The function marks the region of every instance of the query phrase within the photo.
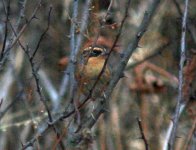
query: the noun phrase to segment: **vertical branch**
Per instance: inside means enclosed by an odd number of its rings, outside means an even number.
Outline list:
[[[67,89],[66,88],[68,84],[69,79],[71,82],[71,97],[72,97],[74,89],[74,68],[76,61],[76,37],[75,33],[76,31],[76,27],[78,12],[78,0],[74,0],[73,3],[73,11],[71,24],[70,33],[71,38],[70,43],[71,50],[70,57],[70,61],[68,66],[65,72],[65,75],[64,75],[62,83],[60,87],[60,90],[59,94],[61,98],[62,97]]]
[[[83,36],[85,31],[87,28],[88,23],[89,21],[88,22],[89,16],[89,7],[91,6],[92,2],[92,0],[87,0],[85,5],[83,14],[81,28],[80,29],[80,33],[77,37],[76,48],[76,52],[77,54],[79,50],[84,37],[85,36]]]
[[[189,0],[185,0],[185,8],[182,21],[181,37],[180,54],[181,52],[179,71],[179,79],[178,94],[177,103],[174,116],[172,132],[170,138],[169,145],[169,149],[172,150],[174,149],[176,133],[179,120],[180,114],[180,108],[182,107],[184,99],[183,94],[183,87],[184,81],[183,72],[183,68],[185,63],[186,57],[186,34],[187,24],[188,8]]]
[[[71,38],[70,42],[71,48],[71,60],[74,61],[73,58],[74,60],[75,51],[76,43],[76,39],[75,35],[76,29],[77,20],[78,12],[78,0],[74,0],[73,7],[73,13],[72,18],[73,22],[72,20],[71,24],[72,22],[70,32]]]
[[[70,61],[69,72],[71,84],[71,99],[73,98],[74,92],[74,87],[75,83],[74,85],[75,82],[74,73],[76,61],[76,33],[75,35],[76,31],[76,27],[78,14],[78,0],[74,0],[73,7],[73,15],[72,20],[73,18],[73,24],[72,22],[70,31],[71,37],[70,45],[71,47]]]
[[[75,105],[76,105],[74,100],[74,96],[76,89],[75,91],[76,87],[75,76],[74,76],[76,61],[76,54],[77,56],[76,49],[76,26],[78,22],[77,20],[78,14],[78,0],[74,0],[73,6],[73,10],[72,21],[73,19],[70,30],[71,38],[70,45],[71,49],[70,60],[70,64],[68,69],[70,82],[70,99],[71,103],[73,102],[76,109],[76,112],[79,114],[77,115],[80,116]],[[79,118],[81,117],[77,117]]]
[[[63,78],[62,84],[60,86],[60,90],[59,94],[61,98],[67,90],[70,73],[71,64],[73,64],[73,66],[75,66],[74,62],[76,61],[76,58],[75,58],[78,52],[79,52],[80,46],[83,40],[83,36],[84,32],[86,29],[88,24],[89,12],[89,8],[92,2],[92,0],[87,0],[85,5],[83,13],[81,26],[80,30],[80,34],[79,34],[76,39],[75,32],[75,23],[77,23],[76,21],[77,13],[76,11],[78,11],[77,1],[74,1],[73,15],[73,23],[71,27],[70,34],[71,32],[71,43],[70,41],[71,48],[70,61],[71,61],[68,66],[66,72],[65,70],[65,74]],[[74,13],[75,14],[75,18],[74,15]],[[73,69],[75,69],[74,67]],[[73,71],[74,73],[74,70]],[[75,11],[75,13],[74,12]]]

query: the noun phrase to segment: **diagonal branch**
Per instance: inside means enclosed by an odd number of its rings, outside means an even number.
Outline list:
[[[147,140],[144,134],[144,132],[142,126],[142,125],[141,121],[138,117],[137,120],[139,127],[141,135],[142,136],[141,139],[143,139],[145,145],[145,149],[148,150],[149,150],[149,148]]]
[[[30,59],[32,59],[36,56],[35,55],[37,52],[40,46],[40,44],[46,34],[49,29],[50,25],[50,21],[51,15],[52,7],[51,5],[49,10],[48,17],[47,21],[48,20],[47,26],[45,30],[42,34],[35,49],[33,53],[34,54],[32,54]]]

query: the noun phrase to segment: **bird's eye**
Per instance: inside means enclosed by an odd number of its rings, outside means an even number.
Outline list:
[[[102,52],[103,51],[97,50],[93,50],[92,53],[94,56],[99,56]]]
[[[92,57],[97,57],[101,55],[104,51],[106,49],[104,49],[100,47],[90,47],[92,46],[88,47],[85,49],[84,48],[83,55],[85,57],[87,56]]]

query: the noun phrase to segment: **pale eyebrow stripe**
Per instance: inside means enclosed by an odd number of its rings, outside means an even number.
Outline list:
[[[104,48],[94,47],[93,50],[101,51],[105,51],[105,49]],[[84,51],[89,51],[93,48],[91,46],[86,48],[85,47]]]
[[[101,48],[95,47],[93,50],[103,51],[103,49]]]

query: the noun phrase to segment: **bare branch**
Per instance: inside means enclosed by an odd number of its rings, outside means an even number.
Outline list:
[[[21,21],[24,16],[24,12],[26,4],[26,1],[28,0],[26,0],[21,4],[23,5],[21,10],[20,8],[20,16],[18,20],[15,32],[18,34],[17,35],[16,37],[15,34],[16,33],[13,33],[10,39],[6,45],[4,52],[3,57],[0,57],[0,70],[2,70],[3,65],[6,61],[8,58],[10,52],[13,47],[24,32],[25,30],[30,24],[35,17],[37,12],[41,6],[41,4],[42,0],[39,1],[34,10],[30,18],[26,23],[21,29],[18,33],[17,32],[21,23]],[[6,8],[5,11],[6,13]]]
[[[187,23],[187,27],[188,31],[190,34],[195,44],[196,44],[196,34],[194,30],[193,31],[191,26],[192,26],[191,22],[190,21],[188,25]],[[178,2],[175,0],[173,0],[173,1],[180,16],[181,17],[183,17],[183,14],[181,9],[180,6],[179,2]]]
[[[71,101],[72,101],[74,96],[75,90],[74,91],[75,85],[75,81],[74,74],[75,70],[76,58],[77,53],[76,50],[76,26],[78,14],[78,0],[75,0],[73,4],[73,25],[72,23],[70,31],[71,37],[70,43],[71,47],[70,62],[69,69],[68,67],[69,71],[70,85],[71,97]]]
[[[179,73],[179,79],[178,94],[177,103],[174,116],[172,131],[170,138],[169,145],[169,150],[173,150],[175,145],[175,141],[177,129],[180,115],[180,109],[185,102],[184,100],[183,93],[183,86],[184,82],[183,69],[186,59],[186,32],[187,26],[188,8],[189,0],[185,0],[185,8],[182,21],[181,42],[180,51],[181,53]]]
[[[70,73],[70,68],[73,68],[73,71],[71,72],[74,72],[74,68],[70,66],[76,61],[76,58],[75,58],[79,51],[81,44],[83,40],[84,36],[83,36],[88,24],[89,14],[89,7],[91,6],[92,0],[87,0],[85,5],[82,18],[82,22],[80,30],[80,34],[79,34],[76,39],[75,34],[75,29],[74,29],[73,29],[77,20],[73,18],[72,19],[73,20],[71,30],[71,44],[70,42],[71,47],[71,51],[70,58],[71,58],[68,66],[65,72],[62,83],[60,86],[60,90],[59,94],[61,98],[65,93],[67,90]],[[75,12],[76,13],[72,12],[74,13],[73,16],[74,18],[74,14],[75,14],[75,18],[77,13]],[[73,11],[78,11],[74,9]],[[73,40],[72,36],[73,38],[74,36],[74,42]],[[74,7],[76,7],[75,5]],[[74,32],[72,31],[74,30]],[[73,50],[75,51],[72,51]]]
[[[6,8],[4,0],[2,0],[2,1],[4,8],[6,16],[5,27],[5,32],[4,36],[3,45],[2,47],[0,61],[4,56],[4,55],[6,44],[8,32],[8,24],[10,9],[10,0],[9,0],[7,6],[7,10]]]
[[[51,5],[49,10],[48,17],[48,21],[47,26],[45,30],[42,34],[35,49],[30,59],[32,59],[36,56],[35,55],[37,52],[39,48],[41,42],[49,29],[50,25],[50,21],[51,15],[52,7]]]

